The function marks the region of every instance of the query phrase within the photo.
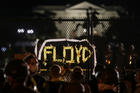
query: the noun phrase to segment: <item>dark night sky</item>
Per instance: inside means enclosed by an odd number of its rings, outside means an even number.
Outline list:
[[[27,13],[31,11],[32,7],[39,5],[51,4],[55,5],[54,4],[58,5],[56,4],[63,5],[68,3],[71,4],[76,4],[82,1],[85,1],[83,0],[2,0],[4,1],[0,3],[0,17],[1,15],[3,16],[7,15],[9,16],[12,14],[10,13],[14,13],[11,15],[17,15],[19,13]],[[136,10],[140,9],[138,7],[139,5],[138,0],[137,1],[135,0],[85,0],[88,1],[97,5],[99,5],[104,4],[109,6],[110,5],[119,5],[123,7],[128,11],[130,15],[135,15],[135,16],[139,15],[139,12]]]

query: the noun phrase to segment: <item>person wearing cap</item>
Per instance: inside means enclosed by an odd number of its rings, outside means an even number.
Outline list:
[[[62,79],[61,76],[61,69],[60,65],[56,64],[52,64],[50,68],[49,67],[50,80],[49,79],[46,83],[46,89],[45,93],[58,93],[59,89],[60,86],[65,83]]]
[[[76,66],[72,69],[74,70],[71,72],[70,78],[70,82],[64,83],[64,84],[60,86],[59,91],[59,93],[91,93],[91,91],[89,85],[88,86],[87,82],[84,81],[84,73],[81,67],[80,66]]]

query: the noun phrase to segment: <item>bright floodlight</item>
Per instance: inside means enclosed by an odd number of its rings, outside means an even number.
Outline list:
[[[27,29],[27,34],[33,34],[34,32],[34,30],[33,29],[29,29],[28,31]]]
[[[20,33],[24,33],[25,30],[23,29],[17,29],[17,31],[20,35]]]

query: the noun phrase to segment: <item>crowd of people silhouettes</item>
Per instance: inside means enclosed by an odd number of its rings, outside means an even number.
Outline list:
[[[87,81],[85,77],[85,73],[81,67],[80,66],[76,66],[72,68],[71,68],[70,64],[64,64],[68,66],[66,66],[57,64],[56,63],[51,65],[51,66],[48,70],[49,73],[47,74],[49,78],[47,78],[41,74],[39,62],[34,54],[30,54],[22,59],[14,59],[9,61],[4,70],[0,70],[0,93],[139,93],[139,91],[140,73],[139,75],[140,70],[138,69],[134,72],[130,74],[125,75],[124,79],[120,79],[119,73],[117,69],[113,68],[108,65],[97,65],[95,69],[95,75],[92,74],[91,79]],[[136,74],[136,80],[135,77],[134,77]]]

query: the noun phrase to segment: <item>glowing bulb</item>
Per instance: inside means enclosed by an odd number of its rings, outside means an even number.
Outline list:
[[[34,32],[34,30],[33,29],[29,29],[28,31],[27,29],[27,34],[33,34]]]
[[[20,35],[20,33],[24,33],[25,31],[25,29],[17,29],[17,31]]]
[[[86,33],[87,31],[87,29],[84,29],[83,32]]]

